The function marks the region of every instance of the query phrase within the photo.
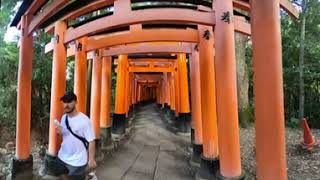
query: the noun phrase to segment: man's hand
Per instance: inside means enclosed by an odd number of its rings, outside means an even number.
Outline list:
[[[54,121],[55,127],[55,131],[56,129],[57,134],[62,135],[62,129],[61,125],[58,120],[55,119]]]
[[[97,167],[97,164],[95,160],[93,159],[89,159],[88,163],[88,167],[89,169],[93,169]]]

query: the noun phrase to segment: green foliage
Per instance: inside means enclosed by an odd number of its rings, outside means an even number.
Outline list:
[[[305,115],[309,121],[311,127],[320,128],[320,112],[318,107],[320,103],[320,37],[319,35],[320,31],[320,2],[317,0],[309,0],[308,9],[306,13],[307,17],[306,24],[305,59],[304,73],[305,89]],[[287,126],[298,126],[299,124],[294,119],[298,119],[299,99],[299,57],[301,20],[293,20],[286,15],[283,15],[282,22],[282,37],[283,55],[284,85],[285,113]]]
[[[49,118],[50,106],[51,83],[52,61],[52,54],[45,54],[44,51],[45,43],[50,41],[50,37],[43,32],[44,31],[39,31],[34,38],[33,66],[32,83],[32,127],[39,129],[43,132],[47,131]]]
[[[1,68],[0,75],[0,118],[1,122],[8,124],[12,127],[15,123],[16,111],[16,98],[17,82],[18,60],[17,56],[18,54],[18,50],[16,46],[16,44],[10,43],[11,44],[6,44],[2,43],[1,45],[0,43],[0,70]]]

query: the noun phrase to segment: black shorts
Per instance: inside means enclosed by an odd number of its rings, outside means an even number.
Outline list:
[[[85,180],[86,174],[86,169],[87,165],[81,166],[73,166],[68,164],[64,162],[58,158],[57,157],[57,162],[58,166],[59,166],[63,169],[65,169],[64,173],[59,174],[62,175],[68,175],[68,177],[72,180]]]

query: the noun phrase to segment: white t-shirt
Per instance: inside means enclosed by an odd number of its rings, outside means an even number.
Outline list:
[[[67,128],[66,123],[66,115],[63,115],[62,118],[61,122],[62,130],[62,136],[63,140],[61,146],[61,147],[58,153],[58,157],[64,162],[70,165],[75,166],[82,166],[86,164],[87,164],[88,158],[88,154],[86,149],[82,141],[77,138],[73,135],[71,133]],[[68,119],[69,125],[73,132],[78,135],[85,138],[88,142],[92,142],[95,138],[92,126],[89,118],[84,114],[80,112],[76,115],[77,116],[71,117],[68,116]]]

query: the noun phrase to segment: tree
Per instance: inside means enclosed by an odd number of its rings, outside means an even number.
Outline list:
[[[320,33],[320,2],[317,0],[298,0],[294,3],[301,7],[302,2],[307,2],[304,8],[304,13],[301,14],[299,21],[293,20],[288,16],[282,13],[282,34],[283,56],[284,78],[285,112],[287,125],[298,126],[300,118],[305,116],[307,117],[311,126],[314,127],[320,128],[320,124],[318,120],[320,117],[320,113],[317,107],[320,102],[320,75],[319,71],[320,67],[320,38],[318,34]],[[302,89],[300,93],[298,89]]]
[[[3,2],[0,12],[0,122],[5,123],[9,125],[9,127],[13,127],[15,124],[15,117],[16,91],[17,85],[16,81],[17,73],[18,65],[17,67],[18,57],[18,51],[16,43],[6,43],[4,40],[4,36],[7,30],[8,25],[10,21],[10,15],[14,13],[14,7],[18,1],[7,1]]]
[[[249,107],[250,107],[249,102],[249,77],[247,64],[246,59],[246,46],[248,39],[248,37],[239,33],[235,33],[236,53],[237,75],[237,84],[238,100],[239,122],[242,127],[245,127],[249,125],[250,121],[252,118],[252,114]]]
[[[304,117],[304,99],[305,101],[304,92],[304,81],[303,77],[304,67],[304,60],[305,42],[305,34],[306,18],[307,4],[307,0],[302,0],[301,9],[302,9],[300,14],[301,22],[301,27],[300,42],[300,46],[299,65],[299,91],[300,89],[299,98],[299,117],[300,121],[302,121]]]

